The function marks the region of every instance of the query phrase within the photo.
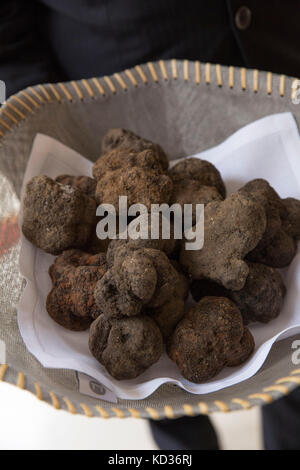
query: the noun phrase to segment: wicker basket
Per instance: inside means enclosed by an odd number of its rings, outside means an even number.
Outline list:
[[[0,197],[2,206],[19,196],[23,176],[33,140],[37,132],[45,133],[59,140],[92,160],[98,157],[101,139],[109,127],[126,127],[145,137],[159,142],[173,159],[198,152],[221,142],[236,130],[254,120],[275,112],[292,111],[298,123],[300,119],[300,107],[294,104],[292,99],[297,91],[291,78],[270,73],[173,59],[142,65],[113,76],[66,83],[40,85],[26,89],[11,97],[0,110],[0,172],[7,179],[1,179]],[[37,398],[47,401],[56,408],[90,416],[104,417],[171,418],[187,415],[207,414],[218,411],[226,412],[269,403],[287,393],[300,384],[300,369],[296,369],[291,360],[293,337],[276,343],[262,369],[252,378],[239,384],[214,393],[199,396],[190,394],[173,385],[164,385],[147,399],[136,401],[119,400],[118,405],[80,394],[75,371],[44,369],[26,349],[19,333],[16,318],[16,307],[23,285],[18,269],[18,256],[19,248],[16,215],[12,213],[8,220],[1,219],[0,310],[0,339],[6,344],[6,364],[0,366],[0,381],[6,381],[36,394]]]

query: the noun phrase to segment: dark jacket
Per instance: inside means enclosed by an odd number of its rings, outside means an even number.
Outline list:
[[[300,0],[248,0],[244,2],[232,0],[81,0],[9,0],[0,4],[0,79],[5,81],[9,95],[26,86],[42,82],[76,79],[113,73],[150,60],[177,58],[197,59],[217,63],[252,67],[300,76],[300,57],[298,33],[300,22]]]

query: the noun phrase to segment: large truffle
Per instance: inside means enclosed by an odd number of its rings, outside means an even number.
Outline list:
[[[154,151],[158,156],[162,166],[165,171],[168,167],[168,159],[165,153],[161,147],[157,144],[145,139],[140,137],[129,130],[120,128],[116,128],[114,129],[110,129],[107,133],[103,138],[102,143],[102,153],[106,153],[117,148],[120,149],[129,150],[129,149],[137,153],[149,149]]]
[[[152,319],[145,315],[128,318],[125,317],[115,320],[102,315],[91,325],[89,337],[89,347],[92,354],[107,370],[115,379],[120,380],[132,379],[137,377],[153,364],[158,361],[163,351],[163,342],[161,334],[158,327]]]
[[[177,365],[181,373],[186,379],[196,383],[208,381],[215,376],[226,366],[237,366],[246,361],[253,351],[254,341],[249,331],[244,327],[241,314],[233,302],[225,298],[219,297],[205,297],[187,313],[177,326],[174,333],[171,337],[168,347],[168,355]]]
[[[79,248],[84,246],[90,237],[91,231],[95,221],[96,205],[95,201],[84,194],[80,189],[61,184],[56,182],[44,175],[40,175],[31,179],[27,185],[23,203],[23,220],[22,231],[26,238],[37,247],[51,254],[58,254],[69,248]]]
[[[249,269],[244,260],[245,256],[258,244],[265,230],[266,222],[265,212],[261,205],[244,195],[239,193],[235,193],[223,201],[210,203],[206,206],[204,216],[205,221],[204,226],[204,247],[200,250],[186,250],[184,244],[181,252],[180,261],[185,270],[191,275],[193,279],[209,279],[218,283],[231,290],[240,290],[244,285],[249,272]]]
[[[107,267],[105,254],[101,254],[92,256],[79,250],[69,250],[57,257],[53,265],[49,268],[49,272],[53,286],[47,298],[46,307],[48,313],[52,319],[65,328],[75,331],[81,331],[87,329],[92,321],[92,318],[100,314],[94,299],[94,291],[96,284],[106,272]]]

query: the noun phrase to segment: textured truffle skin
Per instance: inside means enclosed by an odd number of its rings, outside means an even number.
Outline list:
[[[170,169],[169,173],[173,181],[176,182],[190,180],[197,180],[200,186],[208,186],[215,187],[223,199],[226,195],[226,191],[224,183],[221,177],[220,173],[214,165],[207,161],[192,157],[193,158],[184,159],[176,164],[175,166]]]
[[[180,259],[181,264],[193,279],[210,279],[222,285],[227,289],[238,290],[244,286],[249,270],[247,264],[243,261],[245,257],[259,242],[265,230],[266,224],[265,212],[260,204],[240,193],[235,193],[223,201],[210,203],[206,206],[204,214],[204,247],[200,250],[186,250],[183,243]]]
[[[150,315],[156,322],[163,336],[164,340],[167,340],[173,332],[179,321],[183,318],[185,310],[185,305],[184,301],[187,297],[189,292],[189,282],[186,276],[182,272],[179,263],[172,261],[172,265],[178,271],[178,281],[176,282],[174,292],[172,297],[159,307],[146,309],[146,313]]]
[[[182,180],[173,182],[173,191],[171,199],[170,204],[171,205],[175,203],[180,204],[183,209],[185,204],[192,204],[192,214],[193,216],[192,219],[194,225],[196,222],[196,204],[201,204],[206,205],[210,202],[215,201],[219,201],[223,200],[223,198],[215,187],[211,186],[203,186],[199,181],[195,180]]]
[[[231,291],[211,281],[204,280],[200,281],[193,281],[191,288],[192,297],[197,301],[206,296],[219,296],[226,297],[232,300],[239,309],[243,317],[244,325],[254,322],[258,322],[267,323],[279,315],[283,305],[286,289],[281,276],[279,272],[275,269],[262,264],[247,262],[249,269],[249,273],[244,287],[238,291]]]
[[[168,203],[172,194],[173,186],[171,178],[165,173],[168,166],[166,157],[161,148],[158,146],[142,139],[130,132],[122,129],[116,129],[110,131],[104,139],[103,149],[104,153],[95,163],[93,167],[93,176],[97,180],[96,193],[96,199],[99,204],[110,204],[114,206],[117,212],[119,208],[119,196],[128,196],[128,206],[135,204],[144,204],[149,211],[152,204],[157,204]]]
[[[173,294],[178,277],[177,273],[165,254],[161,251],[149,248],[144,248],[136,249],[135,245],[118,240],[114,247],[113,253],[108,253],[109,265],[110,269],[97,285],[94,293],[96,302],[100,307],[105,315],[113,317],[127,316],[131,316],[139,314],[143,306],[156,307],[161,305],[167,301]]]
[[[284,297],[287,292],[280,274],[276,269],[257,263],[248,263],[249,269],[249,273],[245,285],[240,291],[230,292],[230,297],[235,303],[240,310],[245,324],[253,322],[258,322],[267,323],[279,315],[283,305]]]
[[[96,180],[100,180],[102,178],[108,173],[118,170],[127,170],[133,167],[137,167],[145,171],[152,171],[162,175],[164,172],[159,157],[155,151],[151,150],[145,150],[138,152],[134,150],[126,150],[117,148],[116,149],[104,154],[96,161],[93,167],[93,175]]]
[[[262,205],[265,211],[267,223],[265,232],[261,240],[255,248],[248,254],[247,259],[254,262],[265,264],[272,267],[281,268],[288,266],[294,258],[296,251],[295,237],[292,236],[288,227],[295,226],[293,222],[289,224],[289,211],[286,203],[280,197],[265,179],[256,179],[249,182],[239,190],[242,194],[247,194]]]
[[[56,255],[69,248],[79,248],[84,246],[89,238],[95,220],[96,206],[95,201],[84,194],[80,189],[61,184],[56,182],[44,175],[32,178],[27,185],[23,203],[23,220],[22,231],[26,238],[37,247],[49,253]]]
[[[107,370],[111,376],[118,380],[125,380],[134,379],[159,360],[163,351],[163,342],[161,334],[158,327],[152,319],[145,315],[128,318],[124,317],[117,320],[111,319],[102,315],[91,325],[89,337],[89,347],[92,354]]]
[[[106,256],[102,254],[92,256],[79,250],[68,250],[56,258],[54,263],[49,269],[49,274],[51,278],[53,286],[47,297],[46,306],[47,311],[50,317],[60,325],[68,329],[75,331],[82,331],[88,328],[92,321],[92,317],[96,315],[98,311],[94,298],[94,289],[96,284],[102,277],[107,269]]]
[[[106,317],[119,318],[126,316],[131,317],[139,314],[142,309],[142,304],[140,300],[127,291],[123,292],[120,291],[117,286],[111,269],[109,269],[97,284],[95,285],[94,296],[96,304],[99,308],[100,314],[104,314]],[[94,318],[99,317],[98,311]]]
[[[95,179],[85,176],[76,176],[68,175],[64,174],[66,175],[59,175],[59,176],[55,178],[55,181],[64,185],[68,185],[72,187],[75,187],[79,189],[85,194],[91,198],[95,198],[95,194],[96,186],[97,183]]]
[[[297,241],[300,241],[300,201],[296,199],[292,198],[287,198],[282,200],[287,212],[286,216],[283,221],[283,228],[286,233]]]
[[[108,171],[98,182],[96,190],[96,199],[99,205],[104,203],[113,205],[118,213],[119,205],[119,196],[127,196],[128,200],[128,206],[135,204],[144,204],[149,211],[151,208],[151,204],[157,204],[168,203],[172,194],[173,186],[171,179],[167,175],[151,170],[145,170],[137,166],[125,169],[121,168],[114,171]]]
[[[243,335],[241,340],[237,347],[231,351],[230,356],[227,360],[227,367],[235,367],[239,366],[247,360],[254,350],[255,346],[254,339],[249,329],[245,327]]]
[[[131,150],[138,153],[144,150],[153,150],[158,156],[163,169],[167,171],[168,165],[168,159],[165,153],[161,147],[157,144],[145,139],[140,137],[134,133],[132,131],[120,128],[116,128],[114,129],[110,129],[104,137],[102,141],[102,153],[106,153],[117,148],[127,150]]]
[[[112,269],[118,286],[121,291],[127,290],[140,299],[145,304],[149,306],[156,307],[162,305],[173,294],[178,277],[177,272],[170,262],[165,254],[161,251],[149,248],[142,248],[135,251],[129,243],[121,246],[115,258],[114,265]]]
[[[177,365],[180,371],[184,377],[192,382],[197,383],[208,381],[216,375],[227,365],[239,365],[246,360],[251,355],[254,345],[254,341],[249,340],[250,332],[245,333],[241,314],[233,302],[225,298],[219,297],[204,297],[200,302],[189,311],[179,323],[170,339],[168,346],[168,352],[169,356]]]
[[[247,259],[250,261],[261,263],[271,267],[278,268],[283,268],[288,266],[292,261],[296,254],[296,244],[293,238],[284,232],[281,228],[276,234],[270,243],[263,248],[259,249],[255,249],[250,253],[248,254]]]

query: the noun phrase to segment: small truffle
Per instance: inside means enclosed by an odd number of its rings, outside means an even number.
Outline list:
[[[197,158],[193,157],[191,158],[187,158],[182,160],[170,169],[169,173],[173,181],[176,182],[190,180],[196,180],[202,186],[210,186],[215,187],[223,199],[226,195],[226,191],[224,183],[221,177],[220,173],[214,165],[207,161]]]
[[[169,341],[168,350],[169,357],[176,363],[184,377],[194,383],[199,383],[207,381],[214,377],[227,365],[233,366],[240,365],[250,357],[254,347],[254,339],[250,340],[251,334],[243,325],[242,317],[237,307],[230,300],[220,297],[205,297],[189,311],[179,323]]]
[[[102,141],[102,153],[106,153],[117,148],[120,149],[129,150],[129,149],[137,153],[149,149],[154,151],[159,157],[162,166],[165,171],[168,167],[168,159],[165,153],[161,147],[157,144],[150,141],[142,138],[132,132],[132,131],[120,128],[115,129],[110,129],[104,137]]]
[[[127,380],[136,378],[152,365],[158,361],[162,354],[163,350],[163,343],[162,336],[157,326],[153,320],[145,315],[128,318],[122,318],[115,320],[101,315],[98,319],[93,322],[90,329],[89,340],[89,347],[92,354],[107,370],[111,376],[118,380]]]
[[[22,231],[26,238],[37,247],[49,253],[56,255],[69,248],[79,248],[84,246],[89,238],[95,221],[96,205],[95,201],[84,194],[80,189],[61,184],[56,182],[44,175],[40,175],[31,179],[27,185],[23,203],[23,220]]]
[[[88,328],[94,316],[97,316],[98,309],[94,299],[94,291],[96,284],[102,277],[107,270],[106,258],[103,254],[92,256],[78,250],[69,250],[57,257],[53,265],[49,268],[49,272],[53,285],[52,289],[48,295],[46,303],[46,308],[50,317],[61,326],[74,331],[82,331]]]
[[[258,244],[265,230],[266,222],[265,212],[261,205],[240,193],[235,193],[223,201],[210,203],[206,206],[204,216],[204,247],[200,250],[187,250],[183,244],[180,258],[181,266],[195,279],[210,279],[222,285],[227,289],[238,290],[244,286],[250,269],[244,261],[245,256]]]

